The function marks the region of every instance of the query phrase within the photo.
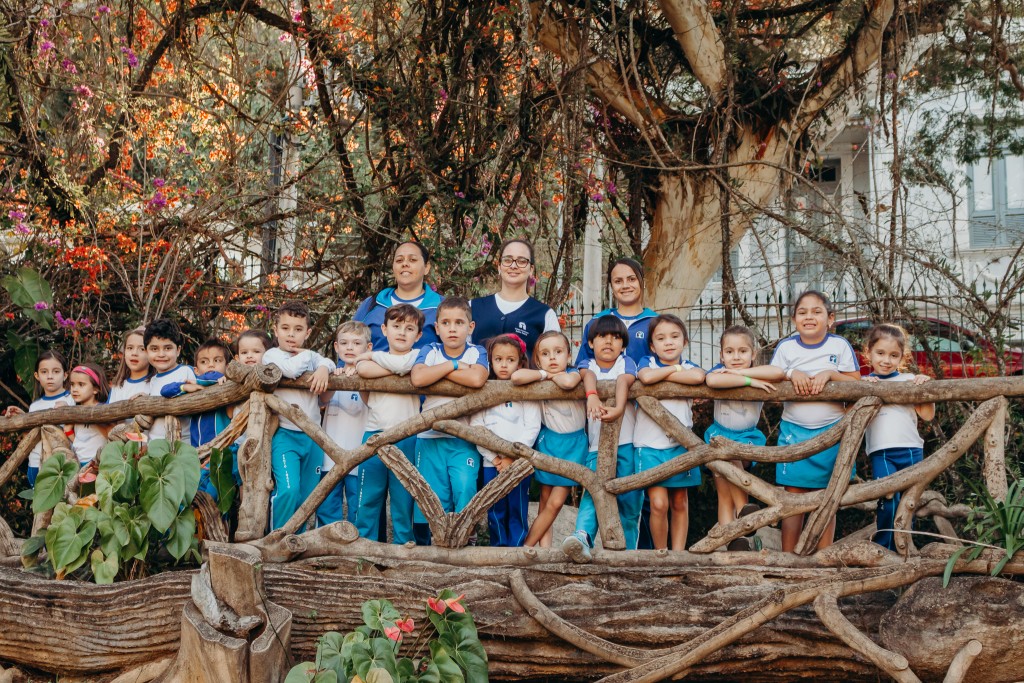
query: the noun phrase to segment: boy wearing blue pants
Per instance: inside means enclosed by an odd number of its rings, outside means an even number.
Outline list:
[[[321,403],[325,408],[322,426],[327,435],[343,449],[352,450],[360,445],[367,417],[367,406],[358,391],[335,391],[321,395]],[[360,466],[356,466],[332,489],[318,509],[317,516],[320,526],[343,520],[356,524]],[[334,375],[346,374],[351,377],[354,373],[356,360],[370,349],[371,330],[363,323],[356,321],[347,321],[336,329],[334,347],[338,360]],[[322,480],[334,466],[334,460],[324,453],[320,474]],[[347,502],[347,511],[343,508]]]
[[[280,367],[283,377],[294,379],[308,372],[313,372],[309,389],[277,388],[274,393],[286,403],[297,406],[314,422],[319,422],[320,414],[318,396],[326,390],[333,363],[314,351],[303,348],[311,334],[311,321],[308,307],[303,302],[287,301],[275,313],[274,333],[279,346],[266,351],[262,362]],[[275,486],[271,499],[271,529],[275,530],[283,526],[318,484],[323,452],[299,427],[282,415],[271,443],[271,460]]]
[[[393,474],[375,454],[360,466],[357,525],[360,535],[371,540],[385,540],[381,532],[381,520],[386,498],[390,496],[390,504],[394,543],[403,544],[414,541],[413,524],[413,498]],[[382,327],[389,351],[368,352],[357,360],[355,368],[360,377],[370,379],[394,375],[403,376],[409,374],[420,352],[412,347],[421,337],[426,316],[417,308],[409,304],[399,304],[387,308]],[[381,392],[366,392],[365,399],[369,412],[362,442],[417,415],[420,410],[420,397],[413,394],[393,394]],[[394,444],[411,462],[415,460],[416,437],[412,436]]]
[[[412,385],[423,388],[446,378],[456,383],[473,388],[481,388],[486,383],[488,375],[487,353],[483,347],[466,343],[474,327],[468,300],[461,297],[449,297],[438,305],[435,327],[440,341],[422,347],[410,374]],[[480,459],[475,446],[461,439],[433,430],[418,434],[416,445],[416,466],[438,497],[445,512],[461,512],[476,493]],[[425,519],[417,507],[415,514],[415,531],[417,544],[429,544],[429,533]],[[422,408],[425,412],[454,400],[452,397],[426,396]],[[468,425],[469,417],[459,418]]]

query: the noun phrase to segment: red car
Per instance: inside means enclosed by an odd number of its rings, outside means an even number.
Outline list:
[[[943,378],[964,378],[994,376],[1000,376],[997,362],[998,352],[995,345],[981,336],[949,322],[932,318],[921,318],[912,322],[903,320],[900,324],[913,338],[911,353],[913,362],[921,372],[933,376],[938,376],[931,363],[929,351],[938,356]],[[866,318],[842,320],[835,325],[835,332],[848,340],[857,352],[862,376],[871,373],[870,366],[862,352],[865,335],[875,323]],[[1024,352],[1015,348],[1006,348],[1003,353],[1006,375],[1020,375],[1024,369]]]

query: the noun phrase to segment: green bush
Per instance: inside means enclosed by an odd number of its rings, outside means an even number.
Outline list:
[[[416,632],[412,617],[404,618],[389,600],[369,600],[362,605],[363,626],[344,636],[337,632],[328,632],[319,640],[315,661],[297,664],[288,674],[284,683],[486,683],[488,679],[487,657],[479,638],[472,615],[462,603],[463,596],[457,596],[452,590],[444,590],[438,597],[427,599],[426,612],[429,623],[416,634],[411,648],[412,656],[398,657],[398,651],[406,636],[412,638]]]
[[[197,451],[189,445],[157,439],[147,446],[134,441],[106,444],[99,456],[99,469],[93,483],[76,462],[59,453],[46,460],[40,469],[34,490],[24,491],[22,496],[31,499],[34,514],[53,510],[49,526],[23,544],[22,559],[24,567],[62,579],[81,570],[81,579],[90,576],[97,583],[112,583],[117,577],[132,578],[150,572],[160,564],[160,551],[165,550],[176,562],[189,555],[199,560],[195,517],[190,506],[199,485],[200,467]],[[82,496],[72,505],[63,500],[66,488],[75,476],[80,477],[83,495],[91,487],[94,492]]]

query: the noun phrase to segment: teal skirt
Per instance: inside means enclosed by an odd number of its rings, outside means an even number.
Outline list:
[[[682,445],[667,449],[658,449],[643,447],[635,448],[637,467],[638,472],[652,469],[685,453],[686,449]],[[701,482],[700,467],[696,467],[676,474],[654,485],[670,488],[681,488],[699,486]]]
[[[560,433],[552,430],[545,426],[542,426],[535,445],[535,450],[550,456],[585,466],[589,447],[586,431],[582,429],[571,433]],[[535,469],[535,480],[541,485],[570,487],[577,486],[578,482],[555,474]]]
[[[838,455],[839,443],[832,447],[795,462],[776,464],[776,481],[778,485],[812,489],[822,489],[827,487]],[[804,442],[833,427],[836,423],[813,429],[809,429],[783,420],[780,425],[779,446],[787,446]],[[855,466],[851,472],[851,481],[855,474]]]

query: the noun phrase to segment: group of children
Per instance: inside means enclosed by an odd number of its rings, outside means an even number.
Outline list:
[[[559,331],[547,331],[538,338],[529,357],[524,341],[512,333],[491,338],[486,349],[471,342],[474,325],[468,300],[452,296],[438,303],[434,328],[438,341],[416,347],[424,332],[425,315],[410,303],[388,307],[379,330],[387,348],[371,348],[371,331],[363,322],[343,322],[334,335],[335,362],[306,347],[312,330],[309,309],[300,302],[287,302],[276,312],[272,338],[260,330],[246,330],[231,347],[210,339],[197,350],[194,369],[178,362],[184,338],[173,321],[161,319],[127,333],[112,387],[100,366],[87,362],[70,368],[61,353],[50,350],[39,357],[34,376],[43,395],[31,405],[30,412],[72,404],[88,406],[152,395],[172,398],[222,382],[231,356],[246,365],[275,364],[288,379],[311,373],[308,389],[278,388],[276,394],[318,424],[342,448],[353,449],[379,433],[455,399],[443,396],[327,390],[330,374],[373,378],[408,375],[413,386],[425,388],[443,379],[471,388],[481,388],[488,379],[508,380],[519,386],[549,381],[565,391],[584,385],[586,400],[508,401],[459,420],[554,457],[595,470],[602,425],[620,419],[615,468],[619,477],[657,468],[686,451],[678,439],[627,398],[632,384],[672,383],[720,388],[754,387],[770,395],[776,381],[790,380],[799,395],[818,395],[829,381],[861,380],[856,353],[846,340],[828,332],[835,318],[827,296],[808,290],[792,306],[795,334],[779,342],[769,365],[757,365],[758,348],[753,334],[743,326],[730,327],[721,335],[721,362],[707,372],[686,359],[687,329],[677,316],[664,313],[649,320],[646,355],[637,362],[626,352],[631,340],[623,320],[611,314],[595,318],[587,328],[586,350],[573,367],[570,341]],[[375,455],[352,470],[317,509],[321,525],[348,518],[364,537],[384,541],[388,497],[394,543],[430,543],[427,521],[393,473]],[[394,443],[434,490],[445,512],[460,512],[480,488],[513,463],[510,457],[440,431],[429,430]],[[275,487],[270,510],[270,528],[281,528],[335,463],[301,428],[282,414],[270,448]],[[575,481],[537,469],[540,497],[539,512],[532,526],[528,523],[529,478],[488,512],[489,542],[496,546],[551,546],[553,524]],[[875,477],[886,476],[920,461],[924,454],[916,418],[932,419],[934,404],[916,406],[884,405],[867,429],[865,443]],[[646,490],[654,548],[685,549],[688,528],[688,490],[701,484],[701,471],[697,468],[668,476]],[[864,380],[879,382],[926,381],[929,377],[899,372],[908,357],[908,337],[898,326],[882,324],[870,331],[864,349],[873,371]],[[830,428],[845,414],[842,402],[785,402],[778,445],[799,444]],[[708,444],[715,435],[754,446],[767,443],[759,428],[761,402],[716,399],[713,423],[703,435]],[[777,465],[776,482],[793,492],[827,487],[839,445],[800,460]],[[579,561],[587,560],[599,527],[590,493],[583,493],[574,532],[561,543],[566,554]],[[181,418],[182,433],[197,447],[212,440],[230,421],[231,407]],[[85,466],[97,456],[112,425],[76,425],[67,429],[76,457]],[[618,495],[618,510],[628,548],[637,548],[644,490]],[[749,503],[744,491],[716,475],[719,525],[734,521]],[[880,501],[877,542],[893,548],[891,528],[898,497]],[[659,403],[684,426],[693,427],[692,400],[671,397]],[[804,521],[800,516],[782,520],[783,550],[793,551]],[[599,380],[615,381],[615,399],[603,403],[596,388]],[[40,456],[38,447],[29,458],[29,482],[35,482]],[[150,439],[167,436],[162,419],[150,429]],[[834,522],[819,547],[832,542]],[[203,488],[215,495],[206,476]]]

